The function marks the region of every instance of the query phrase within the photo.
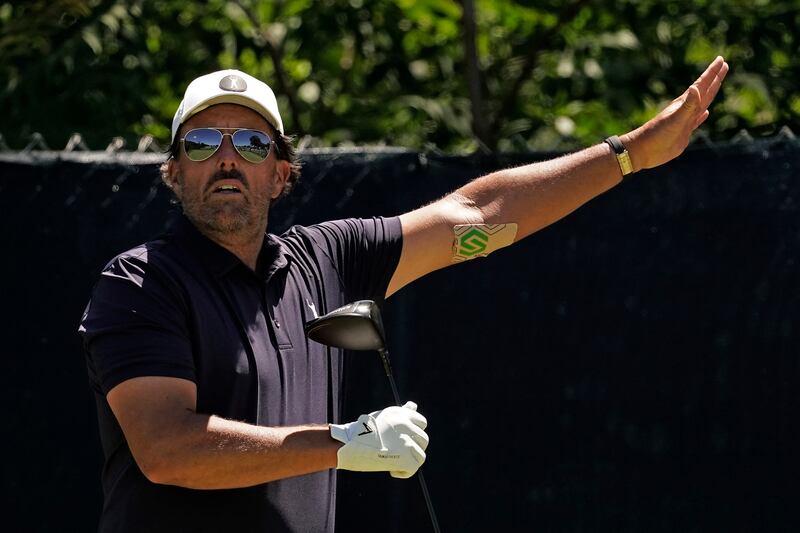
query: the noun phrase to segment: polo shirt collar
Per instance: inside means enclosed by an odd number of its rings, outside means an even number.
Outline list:
[[[201,233],[191,221],[184,215],[179,215],[171,227],[169,233],[185,246],[198,262],[202,264],[213,274],[218,277],[223,277],[238,267],[244,269],[253,274],[247,266],[243,264],[237,256],[222,246],[216,243]],[[285,246],[277,236],[267,233],[260,252],[257,271],[254,275],[267,282],[276,272],[288,267],[290,257]]]
[[[259,276],[267,282],[271,279],[274,274],[286,268],[289,264],[291,258],[286,247],[278,237],[272,234],[267,233],[263,242],[258,265]]]

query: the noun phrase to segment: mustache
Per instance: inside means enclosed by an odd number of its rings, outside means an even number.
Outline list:
[[[234,179],[240,181],[245,188],[250,188],[246,176],[236,169],[232,169],[230,170],[219,170],[214,173],[210,179],[206,187],[206,192],[213,190],[215,183],[224,180],[230,180]]]

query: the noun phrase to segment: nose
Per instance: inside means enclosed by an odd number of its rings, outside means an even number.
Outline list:
[[[232,136],[229,134],[225,134],[222,139],[222,143],[216,154],[216,166],[221,169],[237,168],[237,160],[239,156],[233,145]]]

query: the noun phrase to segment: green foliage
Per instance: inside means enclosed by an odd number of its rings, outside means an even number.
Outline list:
[[[90,146],[101,147],[118,134],[130,140],[148,133],[167,143],[171,118],[189,81],[196,76],[220,68],[239,68],[265,80],[276,90],[288,131],[309,136],[309,142],[324,145],[380,143],[461,152],[484,146],[501,150],[572,148],[636,127],[682,91],[717,54],[725,55],[732,72],[705,128],[715,138],[729,137],[743,127],[770,134],[784,124],[800,132],[800,63],[796,28],[800,26],[800,3],[796,0],[621,0],[612,4],[598,0],[547,0],[543,1],[475,0],[480,97],[480,116],[473,117],[467,75],[462,4],[454,0],[210,0],[202,3],[177,0],[61,0],[0,3],[0,131],[12,146],[21,147],[36,130],[59,149],[73,131],[81,131]],[[479,140],[474,123],[486,127]]]

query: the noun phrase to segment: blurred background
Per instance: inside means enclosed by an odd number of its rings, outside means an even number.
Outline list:
[[[3,432],[6,460],[0,463],[4,517],[9,531],[92,531],[102,504],[99,481],[102,458],[77,324],[99,271],[113,255],[159,234],[174,209],[158,173],[174,112],[190,79],[219,68],[240,68],[268,82],[278,95],[286,130],[296,135],[305,170],[294,192],[271,211],[270,231],[341,217],[397,214],[424,204],[488,171],[552,157],[638,126],[686,88],[716,55],[724,55],[732,69],[708,119],[684,155],[669,164],[639,174],[560,222],[484,261],[473,261],[423,278],[387,301],[384,317],[401,395],[416,400],[432,425],[426,474],[443,531],[664,532],[799,531],[794,461],[800,405],[800,140],[800,0],[573,1],[339,0],[244,1],[121,0],[0,2],[0,296],[5,305],[0,312],[0,401],[7,409]],[[337,531],[362,531],[381,520],[386,532],[428,531],[429,525],[419,487],[384,476],[342,473],[338,494]],[[392,400],[377,357],[348,357],[350,383],[370,382],[372,387],[346,391],[349,417]]]
[[[123,136],[131,149],[142,135],[150,134],[161,144],[167,141],[171,119],[187,83],[198,75],[222,68],[239,68],[270,82],[278,95],[287,130],[304,139],[304,146],[341,146],[383,144],[467,154],[479,149],[510,151],[567,149],[594,143],[605,136],[638,126],[683,90],[716,55],[725,55],[732,71],[703,131],[713,139],[728,139],[744,127],[754,135],[769,135],[784,126],[800,130],[800,55],[798,51],[800,4],[797,0],[565,0],[520,1],[498,0],[211,0],[197,3],[180,0],[36,0],[0,3],[0,131],[10,148],[25,148],[33,132],[41,132],[51,149],[62,149],[73,132],[80,132],[89,148],[104,148],[112,137]]]

